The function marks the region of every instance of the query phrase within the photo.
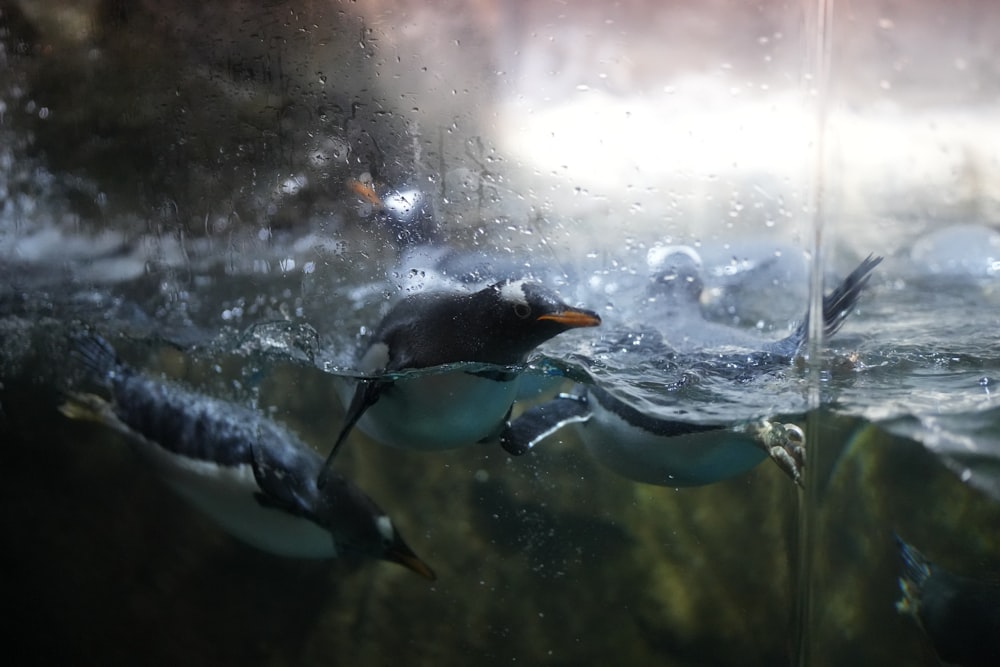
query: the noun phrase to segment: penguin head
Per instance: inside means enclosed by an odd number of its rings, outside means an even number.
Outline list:
[[[699,303],[704,286],[701,275],[702,261],[697,252],[688,246],[659,246],[651,249],[647,254],[647,263],[650,279],[648,289],[651,294],[658,297],[662,296],[677,302]]]
[[[372,343],[362,357],[359,366],[367,372],[423,368],[461,362],[474,362],[501,365],[521,364],[535,347],[568,329],[600,325],[601,319],[595,312],[569,306],[550,290],[538,284],[522,280],[503,280],[473,293],[449,291],[413,294],[398,302],[385,316],[375,331]]]
[[[483,349],[493,353],[494,359],[482,359],[504,363],[511,361],[519,361],[536,347],[559,334],[573,328],[598,326],[601,322],[600,316],[594,311],[569,306],[553,291],[537,283],[521,280],[506,280],[490,286],[477,294],[485,308],[476,326],[483,338]]]
[[[316,521],[325,527],[332,535],[335,549],[339,555],[379,559],[399,564],[429,580],[437,579],[435,573],[407,544],[399,533],[388,515],[366,494],[358,487],[340,475],[330,475],[320,491]]]
[[[382,514],[374,518],[375,526],[381,540],[381,548],[380,557],[385,560],[399,564],[431,581],[436,580],[436,574],[406,543],[395,528],[388,515]]]

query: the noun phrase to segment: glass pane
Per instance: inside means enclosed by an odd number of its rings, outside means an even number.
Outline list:
[[[18,662],[313,663],[511,664],[888,664],[933,664],[933,641],[895,609],[901,562],[894,533],[955,573],[987,580],[997,516],[992,414],[995,245],[994,9],[978,3],[883,4],[586,2],[158,2],[8,0],[0,3],[0,481],[14,623],[8,648]]]
[[[808,609],[802,665],[869,664],[993,664],[1000,656],[996,641],[996,612],[1000,604],[989,582],[1000,558],[997,535],[996,421],[991,388],[995,379],[997,234],[995,228],[996,111],[995,48],[988,35],[998,26],[996,7],[980,3],[818,3],[827,20],[829,78],[826,93],[822,202],[829,271],[845,272],[868,252],[886,256],[861,306],[829,346],[836,361],[823,381],[829,407],[810,420],[810,473],[806,508]]]

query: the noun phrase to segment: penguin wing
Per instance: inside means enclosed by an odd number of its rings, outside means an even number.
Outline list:
[[[307,488],[311,481],[306,479],[288,466],[268,455],[268,449],[257,443],[250,443],[251,465],[255,480],[260,490],[253,495],[260,505],[284,511],[290,514],[305,518],[313,518],[308,503],[299,491]]]
[[[353,428],[366,411],[379,400],[386,383],[375,379],[364,378],[359,381],[354,394],[345,415],[344,422],[331,450],[322,467],[317,482],[320,488],[324,487],[335,456]]]
[[[501,445],[509,453],[516,456],[524,454],[535,446],[540,441],[568,424],[584,422],[590,418],[591,412],[585,396],[572,394],[560,394],[556,398],[531,408],[523,413],[514,421],[506,425],[500,436]]]

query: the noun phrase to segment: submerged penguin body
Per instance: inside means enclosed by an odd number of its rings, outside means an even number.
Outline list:
[[[430,579],[434,574],[401,539],[388,516],[363,491],[342,475],[331,475],[322,490],[315,484],[323,459],[296,436],[254,410],[193,391],[181,385],[143,375],[119,361],[110,345],[100,337],[87,335],[75,339],[75,355],[83,361],[95,380],[110,392],[110,402],[93,394],[72,394],[60,410],[70,418],[96,421],[125,435],[142,459],[149,464],[167,485],[235,537],[255,547],[282,556],[305,558],[329,558],[348,555],[378,558],[398,563]]]
[[[661,419],[645,419],[626,403],[597,387],[592,387],[587,393],[592,418],[579,427],[580,439],[595,458],[618,474],[635,481],[664,486],[698,486],[726,479],[744,473],[767,458],[767,452],[755,442],[751,434],[729,425],[691,423]]]
[[[576,423],[580,439],[593,456],[611,470],[636,481],[666,486],[694,486],[712,483],[746,472],[770,456],[798,484],[804,464],[804,433],[796,425],[773,423],[765,419],[706,422],[658,415],[596,383],[580,387],[575,397],[562,397],[527,411],[500,436],[503,446],[514,455],[524,452],[565,424]],[[651,281],[664,316],[662,331],[655,330],[649,335],[627,335],[629,353],[636,356],[636,365],[647,364],[658,355],[670,354],[678,365],[699,365],[715,375],[744,382],[789,365],[806,340],[805,323],[780,341],[765,341],[738,330],[704,321],[697,310],[701,284],[691,252],[681,252],[658,259]],[[834,335],[854,308],[880,257],[868,257],[822,301],[825,335]],[[707,347],[702,351],[695,346],[697,340]]]
[[[426,450],[452,449],[487,440],[496,435],[518,394],[519,378],[515,373],[482,374],[460,370],[443,370],[395,380],[382,389],[377,402],[370,406],[358,421],[357,427],[370,437],[384,444],[397,447]]]

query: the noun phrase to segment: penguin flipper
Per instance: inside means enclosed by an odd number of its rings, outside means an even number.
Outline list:
[[[320,471],[317,482],[319,489],[324,487],[333,461],[339,449],[346,439],[350,432],[367,410],[378,401],[386,383],[372,379],[366,378],[360,380],[345,415],[344,422],[338,435]]]
[[[312,518],[305,501],[295,490],[307,483],[285,467],[268,460],[266,456],[266,449],[251,443],[249,447],[251,454],[251,466],[255,481],[260,491],[254,493],[254,498],[261,506],[280,510],[299,517]]]
[[[531,408],[523,413],[515,420],[507,424],[500,436],[501,446],[510,454],[516,456],[522,455],[531,449],[539,442],[568,424],[585,422],[590,418],[591,412],[585,395],[560,394],[556,398]]]

